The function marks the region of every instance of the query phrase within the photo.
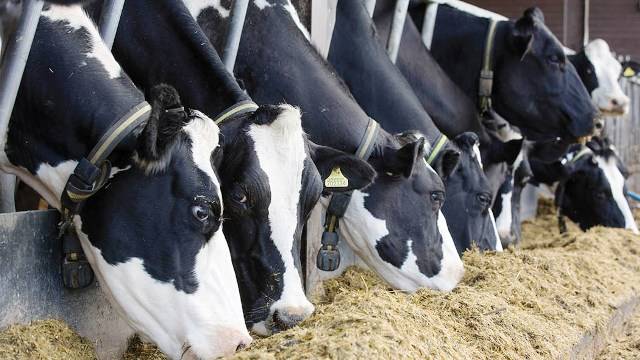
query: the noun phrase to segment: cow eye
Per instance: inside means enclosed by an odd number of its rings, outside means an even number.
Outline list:
[[[491,201],[491,197],[489,194],[483,193],[478,193],[476,197],[478,201],[483,207],[487,207],[490,205]]]
[[[247,201],[247,197],[245,193],[241,191],[235,191],[231,196],[232,200],[240,204],[245,204]]]
[[[193,205],[191,209],[192,214],[195,218],[201,222],[205,222],[208,220],[210,211],[208,207],[199,205]]]
[[[431,192],[430,197],[432,204],[432,209],[435,211],[439,210],[442,206],[444,202],[445,198],[445,196],[444,192],[440,191],[435,191]]]
[[[606,193],[603,191],[599,191],[596,193],[596,197],[600,200],[605,200],[606,198]]]

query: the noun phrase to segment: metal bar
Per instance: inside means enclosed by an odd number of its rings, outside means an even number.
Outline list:
[[[111,49],[114,41],[121,15],[125,0],[104,0],[99,22],[99,29],[100,35],[109,49]]]
[[[248,6],[248,0],[235,0],[233,6],[231,13],[231,20],[229,26],[227,37],[223,53],[223,62],[227,70],[231,73],[233,72],[239,46]]]
[[[365,0],[365,6],[371,18],[372,17],[373,17],[374,12],[376,3],[376,0]]]
[[[583,28],[583,46],[585,46],[588,44],[590,35],[589,34],[589,30],[590,24],[589,26],[590,8],[590,1],[588,0],[584,0],[584,7]]]
[[[22,13],[15,31],[6,43],[6,49],[4,55],[4,63],[0,71],[0,133],[4,136],[7,132],[8,126],[30,50],[37,27],[38,22],[43,5],[43,0],[24,0]],[[15,182],[15,177],[7,175],[0,176],[0,212],[15,212],[14,196]]]
[[[387,52],[392,62],[395,63],[397,58],[406,17],[410,0],[397,0],[392,23],[391,29],[388,40],[387,45]]]

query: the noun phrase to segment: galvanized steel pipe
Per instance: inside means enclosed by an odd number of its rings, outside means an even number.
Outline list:
[[[99,33],[107,47],[111,49],[114,41],[121,15],[125,0],[104,0],[99,22]]]
[[[397,0],[394,13],[391,30],[389,36],[387,44],[387,52],[392,62],[395,63],[396,61],[399,49],[404,26],[407,14],[409,3],[410,0]]]
[[[249,1],[247,0],[235,0],[231,12],[231,19],[224,48],[222,60],[227,70],[231,73],[233,73],[235,62],[240,42],[245,19]]]
[[[24,0],[23,4],[22,13],[15,31],[5,44],[6,48],[4,55],[4,62],[0,71],[0,136],[5,136],[20,85],[23,74],[36,30],[43,4],[43,0]],[[14,199],[15,179],[13,176],[3,175],[0,179],[0,212],[15,212],[15,207]]]

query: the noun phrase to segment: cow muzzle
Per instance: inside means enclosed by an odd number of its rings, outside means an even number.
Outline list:
[[[216,359],[223,356],[231,356],[237,351],[246,348],[253,341],[247,331],[243,331],[230,327],[228,328],[222,328],[216,331],[213,337],[205,344],[199,344],[195,342],[183,344],[183,351],[180,360],[203,360]]]

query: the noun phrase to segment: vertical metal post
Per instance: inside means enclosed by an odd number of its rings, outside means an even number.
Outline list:
[[[387,52],[392,62],[395,63],[397,58],[406,17],[410,0],[397,0],[392,23],[391,29],[388,40],[387,45]]]
[[[373,17],[374,12],[376,3],[376,0],[365,0],[365,6],[371,18],[372,17]]]
[[[248,0],[234,0],[233,7],[231,13],[231,19],[223,52],[223,58],[222,60],[227,70],[231,73],[233,72],[239,46],[248,6]]]
[[[590,8],[590,1],[588,0],[584,0],[584,7],[583,28],[583,46],[586,46],[589,42],[589,36],[590,38],[589,32],[590,24],[589,26]]]
[[[43,4],[43,0],[24,0],[22,13],[15,31],[6,43],[6,50],[4,56],[4,63],[0,71],[0,133],[3,137],[7,132],[8,126],[13,108],[36,30]],[[15,189],[15,177],[10,175],[3,174],[0,178],[0,212],[15,212],[15,207],[14,197]]]
[[[114,41],[121,15],[125,0],[104,0],[99,22],[99,33],[107,47],[111,49]]]

